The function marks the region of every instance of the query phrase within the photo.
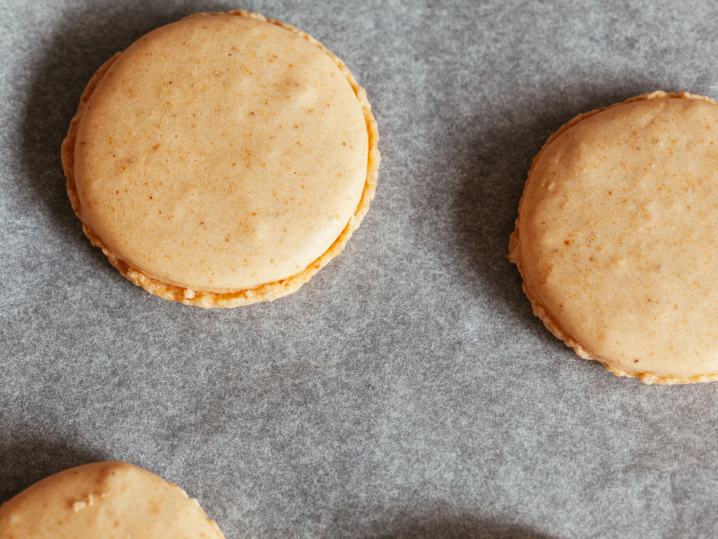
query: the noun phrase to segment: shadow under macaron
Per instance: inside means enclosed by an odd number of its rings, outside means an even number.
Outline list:
[[[470,516],[438,517],[410,521],[406,523],[391,524],[389,531],[366,536],[377,539],[493,539],[499,537],[505,539],[550,539],[551,536],[534,531],[521,525],[502,523]]]
[[[109,460],[106,455],[96,451],[75,447],[69,443],[50,441],[38,436],[24,436],[17,440],[7,443],[0,442],[0,503],[6,502],[35,483],[47,477],[73,467],[91,463]]]

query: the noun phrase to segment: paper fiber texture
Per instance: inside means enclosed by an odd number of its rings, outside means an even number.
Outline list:
[[[8,499],[37,480],[68,467],[100,460],[129,461],[184,487],[229,537],[415,538],[444,537],[570,538],[575,537],[711,537],[718,534],[718,384],[662,388],[612,376],[596,363],[580,360],[534,317],[515,268],[505,257],[529,163],[551,133],[577,114],[653,90],[686,91],[718,98],[717,6],[711,2],[450,2],[260,1],[236,2],[105,0],[79,2],[0,0],[0,501]],[[195,11],[252,10],[304,29],[344,60],[367,92],[379,125],[382,160],[377,194],[368,215],[343,252],[297,293],[272,303],[225,311],[189,308],[153,297],[123,278],[87,240],[65,194],[59,148],[86,82],[103,62],[149,31]]]

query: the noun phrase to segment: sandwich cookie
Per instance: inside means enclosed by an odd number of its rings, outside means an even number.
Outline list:
[[[69,197],[88,237],[127,279],[164,299],[205,307],[231,307],[272,300],[297,290],[341,250],[366,213],[374,195],[379,164],[378,133],[366,94],[343,63],[309,35],[291,26],[243,11],[196,15],[150,32],[103,65],[88,84],[61,150]]]
[[[644,383],[677,384],[718,380],[718,145],[718,104],[709,98],[687,93],[673,94],[654,92],[576,117],[552,135],[535,159],[529,172],[510,245],[509,259],[516,264],[523,278],[523,288],[539,318],[549,330],[584,358],[597,360],[616,375],[640,378]]]
[[[35,484],[0,506],[0,539],[124,539],[130,537],[134,539],[223,539],[224,535],[213,521],[209,520],[195,499],[190,499],[182,489],[145,470],[124,462],[102,462],[72,468],[46,478]]]

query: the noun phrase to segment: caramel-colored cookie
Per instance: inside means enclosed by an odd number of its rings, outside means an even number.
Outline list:
[[[640,378],[645,383],[676,384],[718,380],[718,128],[718,105],[712,99],[687,93],[673,94],[654,92],[578,116],[553,134],[531,165],[510,245],[509,259],[516,264],[523,278],[523,286],[536,314],[554,334],[584,358],[597,360],[616,375]]]
[[[379,161],[376,125],[365,93],[342,62],[311,37],[291,26],[238,10],[230,13],[198,14],[152,31],[104,64],[88,84],[61,151],[69,196],[87,236],[125,277],[154,294],[170,300],[206,307],[231,307],[275,299],[295,291],[340,251],[367,211],[375,190]]]
[[[120,462],[102,462],[69,469],[41,480],[0,506],[0,539],[124,539],[130,537],[134,539],[224,539],[223,535],[215,523],[209,520],[195,499],[190,499],[182,489],[147,471],[132,465]]]

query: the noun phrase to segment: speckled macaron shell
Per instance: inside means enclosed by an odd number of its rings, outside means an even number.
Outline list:
[[[132,465],[120,462],[102,462],[72,468],[46,478],[25,490],[0,507],[0,539],[124,539],[128,537],[135,539],[223,539],[223,534],[215,523],[207,518],[196,500],[190,499],[182,489],[147,471]]]
[[[640,378],[645,383],[672,384],[718,380],[718,116],[717,102],[698,95],[655,92],[576,117],[551,137],[535,160],[529,173],[510,246],[510,260],[517,264],[535,312],[552,332],[585,358],[598,360],[616,375]]]
[[[90,84],[62,152],[71,200],[88,236],[123,274],[144,288],[165,298],[206,307],[228,307],[272,299],[294,291],[339,251],[365,214],[374,193],[379,159],[376,126],[365,95],[342,62],[309,36],[291,27],[247,12],[195,15],[148,33],[107,64]]]

